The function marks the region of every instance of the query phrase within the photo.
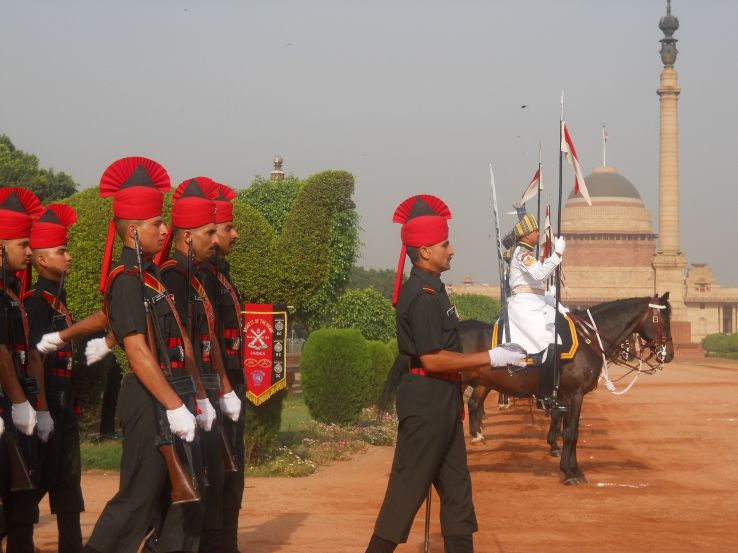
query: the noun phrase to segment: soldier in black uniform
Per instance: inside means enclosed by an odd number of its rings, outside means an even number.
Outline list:
[[[210,298],[214,296],[212,280],[203,278],[201,266],[214,255],[216,246],[215,204],[212,198],[218,185],[204,176],[183,181],[174,193],[170,237],[174,242],[175,251],[171,260],[163,261],[169,253],[169,244],[165,245],[158,259],[164,284],[173,295],[181,320],[186,320],[200,373],[208,398],[198,401],[198,422],[203,432],[201,439],[202,451],[207,477],[207,490],[203,499],[204,517],[199,553],[220,553],[223,530],[224,458],[220,440],[222,429],[217,426],[223,424],[225,418],[236,420],[241,412],[241,403],[234,393],[224,366],[216,330],[217,315]]]
[[[43,386],[43,372],[38,373],[28,366],[29,335],[30,329],[23,305],[21,284],[14,273],[28,269],[31,257],[30,236],[33,221],[44,210],[37,197],[27,190],[19,188],[1,188],[0,193],[0,240],[2,259],[0,286],[0,409],[4,430],[0,444],[0,489],[7,541],[7,553],[34,553],[33,526],[38,520],[38,509],[36,495],[38,460],[38,439],[35,433],[37,418],[34,385]],[[10,458],[16,439],[24,461],[30,470],[28,485],[11,492]]]
[[[70,343],[61,349],[44,357],[34,347],[45,331],[59,331],[72,325],[72,318],[66,306],[66,294],[63,284],[63,277],[71,268],[71,258],[67,250],[67,232],[77,219],[74,210],[67,205],[51,204],[33,226],[30,244],[33,251],[32,261],[39,277],[32,290],[25,294],[24,305],[28,315],[30,331],[30,363],[40,365],[45,375],[44,398],[53,423],[51,437],[42,431],[45,411],[39,410],[39,437],[44,444],[40,447],[41,469],[38,499],[49,493],[51,512],[56,514],[59,536],[58,553],[78,553],[83,548],[79,514],[84,510],[81,483],[80,440],[72,379],[72,347]]]
[[[195,380],[198,397],[205,397],[192,356],[192,348],[172,301],[152,260],[153,255],[162,249],[167,230],[162,219],[163,192],[170,189],[169,175],[159,164],[146,158],[132,157],[116,161],[103,174],[100,185],[101,197],[113,196],[114,223],[109,229],[102,272],[105,308],[111,329],[127,355],[132,370],[122,382],[117,413],[123,432],[123,449],[121,461],[120,489],[103,510],[84,551],[107,553],[132,553],[138,550],[146,535],[156,529],[174,540],[158,546],[161,551],[197,551],[202,520],[200,502],[167,505],[168,473],[163,451],[156,446],[161,443],[156,421],[161,419],[161,408],[166,410],[164,424],[177,437],[176,446],[179,451],[187,451],[196,434],[196,419],[187,405],[195,390],[175,389],[177,378],[188,376]],[[153,349],[147,344],[147,312],[143,301],[144,293],[154,311],[151,322],[161,330],[154,338],[157,344]],[[107,272],[116,230],[124,245],[119,259],[112,271]],[[144,267],[139,267],[137,248],[140,244]],[[164,375],[170,366],[172,375]]]
[[[227,374],[234,391],[234,395],[241,401],[241,413],[237,419],[229,418],[224,419],[224,428],[229,437],[229,442],[235,445],[234,454],[238,471],[226,473],[222,510],[223,520],[222,553],[239,553],[238,544],[238,519],[243,497],[245,454],[244,448],[245,404],[246,384],[243,370],[242,347],[242,326],[241,309],[242,299],[230,276],[229,265],[225,257],[232,252],[239,236],[233,222],[233,208],[232,201],[237,195],[228,187],[219,183],[214,199],[216,204],[217,243],[216,254],[208,263],[202,265],[203,278],[211,284],[207,287],[208,293],[212,293],[211,301],[217,312],[217,328],[221,350]]]
[[[385,553],[394,551],[398,543],[405,543],[416,514],[432,483],[440,496],[441,528],[447,553],[468,553],[473,551],[472,535],[478,528],[472,500],[471,480],[467,464],[462,422],[463,408],[460,372],[468,370],[481,371],[490,370],[490,365],[522,364],[525,355],[500,348],[487,352],[462,354],[457,328],[458,317],[439,275],[449,269],[453,251],[449,243],[447,219],[451,218],[450,209],[439,199],[431,195],[412,196],[397,207],[393,220],[402,224],[402,250],[393,300],[396,310],[398,349],[412,360],[397,390],[397,410],[399,425],[395,454],[385,497],[366,553]],[[409,279],[399,290],[406,252],[413,264]]]

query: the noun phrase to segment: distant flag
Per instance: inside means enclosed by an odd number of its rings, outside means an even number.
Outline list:
[[[582,195],[588,204],[592,205],[581,169],[577,154],[570,135],[565,121],[561,121],[562,133],[561,151],[564,155],[567,161],[574,171],[575,175],[574,192]]]
[[[522,196],[521,205],[532,198],[537,194],[539,189],[543,191],[543,187],[541,177],[541,171],[540,167],[539,167],[530,183],[529,183]]]

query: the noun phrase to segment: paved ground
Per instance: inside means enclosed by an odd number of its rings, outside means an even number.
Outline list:
[[[485,422],[486,445],[468,447],[480,530],[475,539],[477,553],[514,552],[617,552],[738,551],[738,363],[707,359],[671,364],[660,374],[644,378],[625,396],[614,397],[601,388],[585,399],[578,461],[590,484],[568,488],[559,483],[558,460],[547,455],[544,418],[536,411],[532,424],[526,400],[508,411],[498,411],[491,397]],[[243,553],[363,553],[385,488],[392,455],[392,448],[372,448],[363,456],[322,469],[312,477],[292,479],[253,479],[248,482],[240,538]],[[85,537],[89,534],[101,508],[117,487],[117,474],[95,474],[83,476],[88,511],[83,518]],[[37,544],[43,552],[55,551],[53,516],[43,515],[37,534]],[[398,547],[398,552],[422,552],[423,517],[421,508],[408,545]],[[443,547],[435,512],[432,527],[432,551],[440,553]]]

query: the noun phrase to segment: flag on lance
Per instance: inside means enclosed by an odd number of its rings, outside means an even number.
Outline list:
[[[243,321],[243,334],[244,354],[243,367],[247,390],[246,397],[255,405],[260,405],[269,399],[276,392],[286,388],[286,362],[287,308],[283,305],[261,304],[245,304],[242,311]]]
[[[562,127],[561,136],[561,151],[564,155],[568,163],[574,171],[575,177],[574,190],[575,194],[581,194],[589,205],[592,205],[581,169],[578,157],[566,123],[563,119],[561,122]]]
[[[523,204],[532,198],[537,194],[539,190],[543,190],[543,186],[541,178],[541,170],[540,165],[536,172],[531,181],[528,185],[523,194],[521,200],[521,205]]]
[[[551,254],[553,250],[552,237],[550,219],[550,205],[546,207],[545,215],[544,236],[544,245],[543,250],[541,256],[541,262],[545,261]]]

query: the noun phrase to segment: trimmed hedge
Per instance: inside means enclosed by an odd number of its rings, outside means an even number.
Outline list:
[[[701,343],[703,349],[710,354],[717,354],[738,353],[738,333],[734,333],[732,334],[711,334],[706,336]]]
[[[399,351],[398,344],[396,336],[395,338],[390,339],[386,344],[393,356],[393,358],[395,358],[399,355]]]
[[[376,340],[387,341],[396,335],[396,322],[395,313],[390,301],[385,298],[382,294],[373,288],[369,287],[362,290],[349,289],[340,297],[333,313],[333,326],[340,328],[357,328],[367,340]]]
[[[376,404],[383,390],[386,379],[394,361],[395,357],[390,349],[384,342],[372,340],[367,343],[371,359],[372,377],[372,383],[371,394],[367,405],[371,405]]]
[[[367,342],[358,330],[348,329],[324,328],[311,333],[305,344],[301,359],[301,384],[306,404],[313,418],[323,423],[351,423],[357,421],[362,409],[372,395],[372,359]]]

